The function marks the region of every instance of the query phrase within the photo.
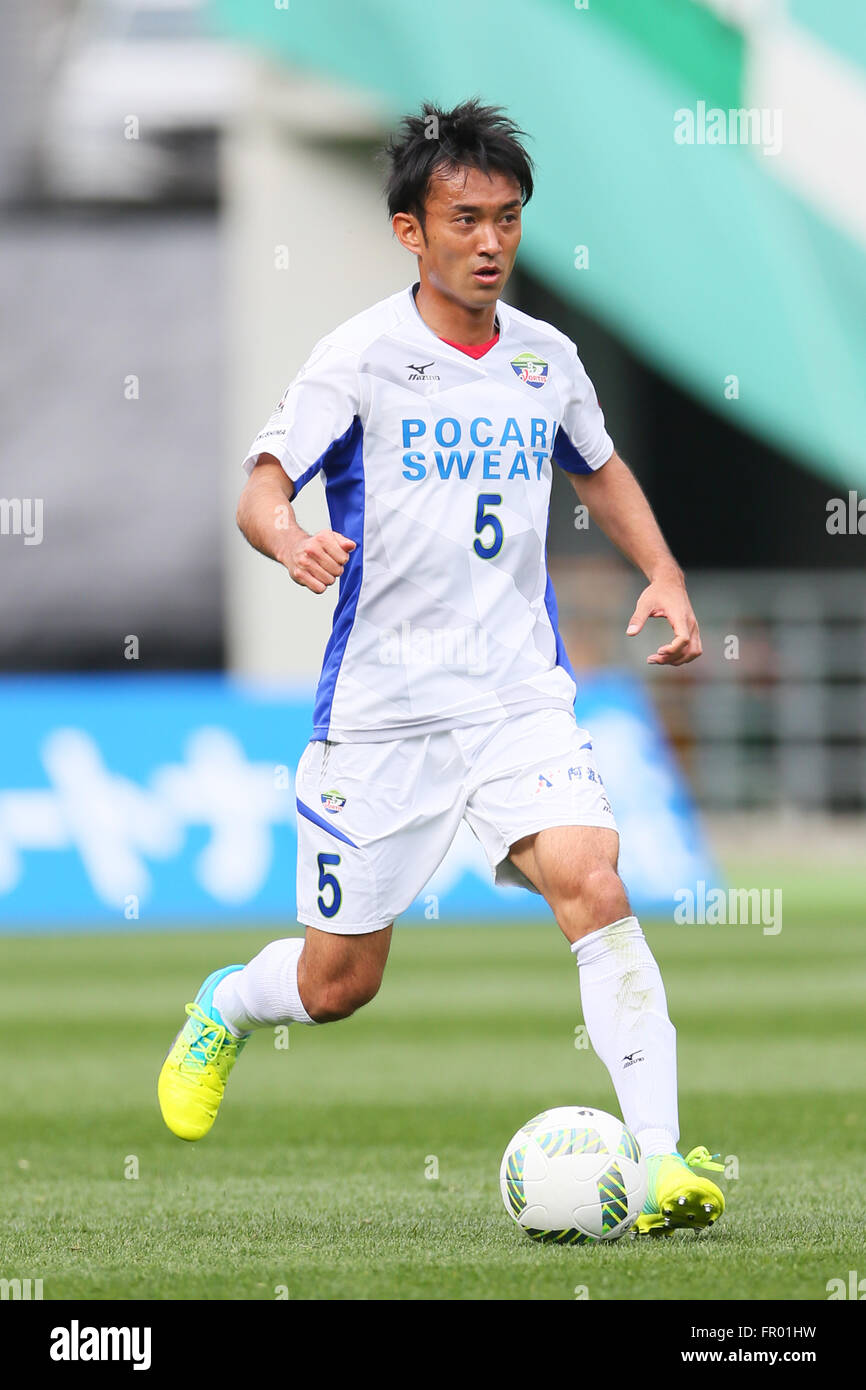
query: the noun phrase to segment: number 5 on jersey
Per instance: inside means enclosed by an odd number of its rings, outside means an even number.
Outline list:
[[[502,547],[504,536],[502,524],[498,516],[486,510],[501,504],[502,498],[500,494],[483,494],[478,495],[475,522],[475,529],[477,537],[485,527],[492,529],[492,536],[489,543],[485,545],[479,537],[475,539],[473,549],[481,559],[490,559],[498,555]]]
[[[328,866],[335,866],[340,864],[342,856],[328,853],[320,853],[317,857],[319,876],[318,882],[319,896],[317,900],[317,904],[320,911],[325,918],[333,918],[339,911],[342,900],[342,893],[340,885],[334,874],[327,872]],[[327,890],[331,890],[333,896],[329,903],[323,895]]]

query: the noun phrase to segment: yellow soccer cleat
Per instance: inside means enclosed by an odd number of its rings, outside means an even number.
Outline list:
[[[721,1191],[713,1181],[693,1171],[696,1166],[715,1172],[724,1172],[724,1165],[715,1161],[706,1148],[699,1146],[689,1152],[685,1159],[679,1153],[647,1157],[649,1178],[647,1197],[644,1207],[633,1228],[636,1234],[657,1236],[672,1234],[675,1229],[698,1230],[712,1225],[725,1210],[725,1200]]]
[[[158,1097],[164,1121],[170,1130],[181,1139],[195,1141],[205,1136],[214,1123],[229,1075],[249,1036],[236,1037],[229,1032],[213,1002],[214,989],[223,977],[244,967],[236,965],[215,971],[205,980],[194,1002],[186,1005],[187,1021],[175,1040],[161,1070],[158,1083]]]

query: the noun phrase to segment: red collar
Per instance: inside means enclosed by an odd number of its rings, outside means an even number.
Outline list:
[[[499,333],[497,333],[487,342],[480,345],[469,345],[463,344],[442,338],[443,341],[465,353],[474,359],[479,359],[489,351],[497,342],[499,338]]]

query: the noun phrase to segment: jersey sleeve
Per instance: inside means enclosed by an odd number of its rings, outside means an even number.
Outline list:
[[[610,459],[615,447],[605,428],[604,417],[593,385],[584,368],[573,343],[569,342],[570,376],[564,404],[562,420],[555,436],[552,461],[567,472],[584,474],[594,472]]]
[[[262,453],[275,456],[295,486],[295,493],[322,468],[330,448],[341,440],[352,426],[359,409],[357,354],[328,340],[318,343],[309,358],[290,384],[270,417],[252,442],[243,463],[246,473],[251,474]]]

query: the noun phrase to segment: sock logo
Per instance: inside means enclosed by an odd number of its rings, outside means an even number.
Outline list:
[[[623,1069],[625,1069],[637,1063],[645,1060],[643,1053],[643,1049],[639,1049],[631,1054],[626,1054],[622,1059],[624,1064]]]

